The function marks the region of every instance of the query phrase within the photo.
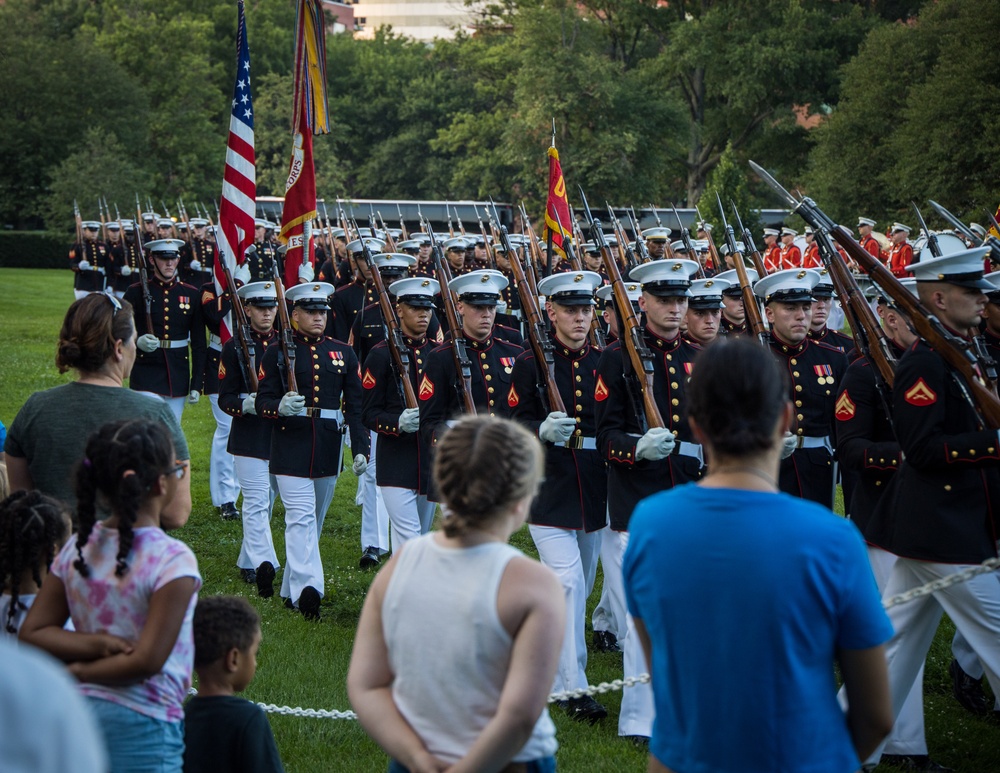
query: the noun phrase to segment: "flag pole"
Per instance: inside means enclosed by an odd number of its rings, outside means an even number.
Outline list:
[[[547,258],[546,276],[551,275],[553,270],[554,251],[553,244],[553,233],[551,228],[546,228],[547,246],[547,250],[546,254]],[[555,119],[553,115],[552,120],[551,148],[555,148],[556,126]],[[546,209],[548,206],[548,202],[546,199]]]

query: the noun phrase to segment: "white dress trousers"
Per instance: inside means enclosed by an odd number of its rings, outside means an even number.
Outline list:
[[[625,635],[625,627],[626,604],[624,592],[622,569],[623,552],[618,534],[607,525],[601,531],[600,561],[603,572],[602,589],[600,598],[592,613],[592,625],[594,631],[609,631],[620,641]]]
[[[240,493],[240,486],[236,475],[233,455],[227,451],[227,446],[233,418],[218,406],[218,394],[209,394],[208,398],[213,416],[216,422],[216,428],[213,436],[210,459],[210,493],[213,506],[218,507],[227,502],[236,503]]]
[[[285,532],[286,564],[282,579],[280,595],[297,603],[303,589],[309,585],[317,590],[320,596],[324,595],[324,574],[319,549],[319,540],[325,516],[333,497],[337,476],[333,476],[315,479],[276,475],[279,493],[285,506]]]
[[[429,532],[433,521],[436,504],[414,490],[397,487],[377,487],[387,513],[390,525],[392,549],[396,550],[406,541],[422,534]]]
[[[376,483],[376,455],[377,433],[370,431],[371,448],[368,465],[364,474],[359,478],[356,501],[362,508],[361,541],[362,551],[373,545],[383,554],[389,552],[389,516],[380,490]]]
[[[277,571],[280,565],[276,556],[270,524],[273,505],[278,488],[276,477],[270,474],[268,460],[250,457],[234,456],[235,468],[243,494],[242,509],[242,519],[243,538],[237,564],[240,569],[255,569],[268,560]]]

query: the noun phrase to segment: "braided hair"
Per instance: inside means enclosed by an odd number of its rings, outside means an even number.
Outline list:
[[[174,451],[169,434],[160,422],[147,419],[130,419],[106,423],[87,440],[84,457],[76,471],[76,487],[78,523],[76,568],[85,578],[90,576],[83,554],[96,520],[96,502],[99,495],[118,518],[119,545],[115,575],[122,578],[128,570],[127,560],[134,539],[133,527],[140,507],[147,498],[152,485],[174,465]]]
[[[69,538],[71,526],[68,508],[59,500],[34,490],[17,492],[0,501],[0,583],[10,593],[11,599],[4,625],[7,633],[16,634],[14,622],[21,605],[19,600],[22,579],[26,571],[30,571],[32,580],[40,586],[43,580],[42,571],[49,568],[57,552]]]
[[[446,507],[441,526],[448,537],[455,537],[508,511],[519,501],[536,494],[543,476],[543,457],[541,445],[533,435],[515,422],[495,417],[467,416],[450,428],[437,444],[433,469],[434,481]]]

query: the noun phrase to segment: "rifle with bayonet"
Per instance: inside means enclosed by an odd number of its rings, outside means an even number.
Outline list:
[[[463,236],[466,236],[466,232],[460,216],[457,204],[454,209],[455,213],[455,218],[459,229],[459,233]]]
[[[401,396],[406,409],[418,408],[417,398],[412,385],[410,375],[411,369],[410,352],[404,343],[395,309],[367,243],[366,239],[362,237],[361,242],[363,257],[369,268],[373,284],[376,290],[383,321],[383,327],[393,366],[401,392]]]
[[[650,261],[650,256],[641,232],[640,226],[633,207],[629,207],[628,212],[631,227],[635,235],[635,249],[638,254],[638,261],[640,265]]]
[[[581,259],[576,253],[570,236],[563,228],[558,210],[554,208],[553,210],[558,228],[563,235],[563,248],[568,260],[574,271],[582,272],[584,268]],[[606,346],[606,341],[603,330],[598,321],[598,315],[595,310],[592,318],[589,336],[591,345],[601,352]]]
[[[710,225],[703,217],[700,212],[700,208],[696,207],[696,211],[698,215],[698,224],[701,230],[704,230],[707,235],[707,239],[709,246],[709,252],[713,265],[714,273],[720,273],[723,264],[715,244]]]
[[[600,221],[593,217],[581,186],[580,191],[587,220],[590,226],[591,234],[600,252],[610,279],[619,319],[622,345],[625,351],[622,361],[626,384],[641,431],[666,427],[654,398],[653,356],[644,339],[643,332],[635,315],[618,265],[611,253],[603,233]]]
[[[404,241],[409,240],[409,236],[408,232],[401,210],[399,203],[397,201],[397,210],[399,218],[400,227],[402,232],[402,236]]]
[[[973,247],[990,246],[993,260],[1000,260],[1000,239],[988,232],[985,239],[980,238],[973,230],[941,205],[931,199],[928,203],[937,211],[939,215],[949,222],[955,230],[965,236]],[[992,213],[986,210],[987,217],[991,222],[996,223],[996,219]]]
[[[277,296],[277,310],[281,328],[279,340],[286,366],[287,380],[287,391],[298,393],[295,370],[296,364],[296,347],[286,301],[283,280],[277,261],[272,261],[273,278]]]
[[[695,261],[698,265],[697,278],[705,278],[705,274],[704,265],[701,259],[700,253],[696,250],[690,238],[689,230],[682,222],[675,205],[671,205],[681,233],[682,240],[688,253],[689,258]]]
[[[733,257],[733,262],[740,286],[747,330],[753,334],[763,346],[768,346],[767,329],[764,323],[742,254],[738,251],[737,244],[733,227],[727,221],[720,197],[716,192],[718,205],[725,234],[726,243],[730,253]]]
[[[453,292],[450,288],[451,275],[450,270],[429,222],[421,222],[431,241],[431,251],[440,287],[440,293],[448,326],[452,339],[452,353],[456,370],[458,395],[466,413],[472,415],[477,413],[471,387],[471,361],[468,356],[464,332]]]
[[[808,197],[797,199],[790,194],[763,168],[751,161],[751,167],[792,209],[817,230],[823,228],[895,302],[896,306],[906,313],[917,334],[927,342],[961,377],[959,384],[963,389],[964,395],[985,425],[994,429],[1000,428],[1000,402],[993,384],[988,384],[978,371],[979,364],[968,343],[954,335],[909,292],[888,269],[862,247],[844,227],[835,223]]]
[[[230,295],[237,339],[236,354],[241,373],[249,393],[256,393],[258,389],[257,371],[252,331],[242,300],[236,292],[236,285],[229,265],[225,258],[225,253],[220,248],[218,259],[226,280],[227,289]]]
[[[73,208],[74,206],[75,231],[77,244],[78,244],[82,250],[84,247],[84,243],[82,225],[82,216],[77,202],[74,198]]]
[[[549,406],[551,412],[567,412],[556,382],[555,371],[554,346],[538,305],[538,296],[532,293],[526,280],[524,269],[517,254],[514,250],[505,226],[500,224],[498,230],[501,245],[506,249],[527,325],[528,338],[536,359],[539,378],[538,386]],[[494,216],[499,224],[499,217],[494,204],[493,209]]]
[[[757,247],[754,242],[752,234],[744,225],[735,203],[731,198],[731,206],[739,228],[746,251],[749,253],[760,280],[768,274],[764,266],[762,257]]]
[[[628,236],[622,224],[613,211],[609,204],[606,201],[606,205],[614,234],[618,243],[618,252],[626,271],[629,272],[639,264],[628,238]]]
[[[98,200],[99,217],[101,224],[101,238],[106,244],[108,240],[107,232],[105,211],[103,205],[101,197],[99,195]]]
[[[450,203],[446,201],[446,207],[447,225],[450,237],[451,238],[455,238],[455,232],[452,220],[451,212],[450,207]]]
[[[494,270],[498,270],[495,255],[492,246],[491,240],[488,236],[484,222],[481,215],[478,211],[478,206],[474,205],[475,214],[479,224],[480,233],[483,240],[490,268]]]
[[[859,286],[853,274],[831,240],[829,232],[824,228],[814,227],[814,234],[821,259],[829,275],[849,323],[858,351],[872,364],[876,378],[876,385],[886,409],[886,414],[891,420],[892,413],[888,390],[893,387],[896,359],[889,341]]]
[[[146,327],[146,332],[151,335],[155,335],[151,312],[152,300],[148,284],[147,263],[139,230],[143,221],[141,209],[138,195],[136,192],[136,204],[137,218],[136,225],[137,233],[136,235],[139,252],[139,264],[140,282],[145,309]]]
[[[538,271],[542,269],[543,276],[548,276],[551,272],[551,255],[549,261],[543,260],[537,237],[532,227],[525,208],[522,201],[519,205],[523,227],[528,241],[526,253],[528,261],[531,263],[536,280]],[[498,217],[494,203],[494,214]],[[533,284],[537,289],[537,280]]]

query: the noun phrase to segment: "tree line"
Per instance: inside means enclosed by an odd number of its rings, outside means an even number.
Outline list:
[[[1000,16],[996,0],[671,0],[500,0],[478,10],[476,33],[427,45],[381,29],[372,41],[329,34],[326,55],[333,132],[315,139],[318,193],[322,197],[455,199],[488,197],[525,202],[533,215],[543,208],[552,120],[571,198],[580,183],[594,202],[698,205],[711,217],[717,192],[752,207],[777,204],[750,174],[745,162],[752,158],[813,197],[845,223],[862,213],[884,222],[906,217],[910,201],[932,198],[969,217],[997,204],[1000,56],[991,38]],[[131,212],[136,192],[172,209],[177,198],[208,203],[219,197],[235,64],[236,0],[9,0],[0,6],[0,94],[8,108],[0,116],[0,225],[70,230],[73,199],[92,217],[100,194]],[[292,0],[246,0],[260,195],[282,195],[289,157],[294,7]]]

